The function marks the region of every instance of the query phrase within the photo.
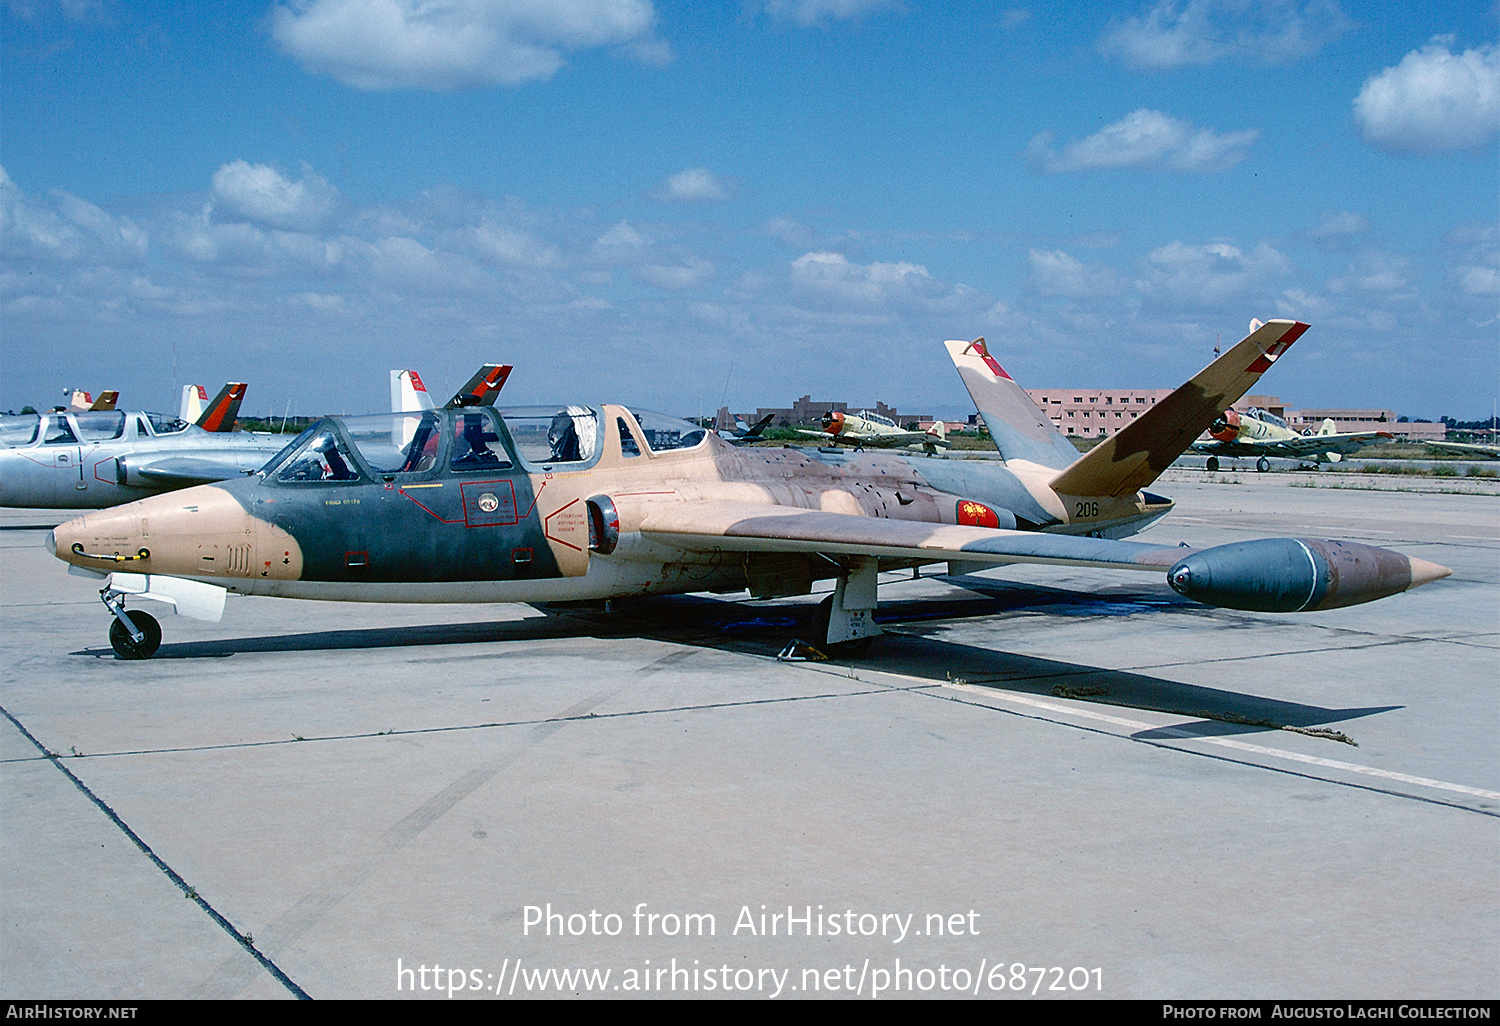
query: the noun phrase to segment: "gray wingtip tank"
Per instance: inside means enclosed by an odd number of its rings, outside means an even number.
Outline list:
[[[1176,563],[1167,573],[1170,586],[1185,597],[1207,605],[1258,612],[1297,612],[1330,609],[1377,600],[1451,575],[1451,569],[1383,548],[1344,541],[1273,538],[1224,545],[1192,553]]]

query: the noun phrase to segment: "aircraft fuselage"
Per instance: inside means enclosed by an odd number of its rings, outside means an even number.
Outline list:
[[[736,447],[688,423],[608,405],[597,409],[566,407],[591,436],[588,452],[537,451],[540,417],[501,418],[491,409],[448,410],[373,418],[330,419],[312,427],[277,463],[250,478],[204,485],[86,516],[56,529],[57,554],[87,568],[186,577],[249,594],[388,601],[553,601],[750,587],[761,594],[801,593],[812,580],[838,576],[838,564],[814,557],[788,556],[779,572],[775,560],[718,551],[668,549],[636,532],[641,519],[664,503],[705,501],[796,508],[895,520],[1124,537],[1168,512],[1170,501],[1142,492],[1128,499],[1059,497],[1044,484],[1056,470],[908,454]],[[484,459],[474,459],[474,442],[485,446]]]

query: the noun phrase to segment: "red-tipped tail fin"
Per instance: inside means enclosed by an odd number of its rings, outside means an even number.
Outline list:
[[[951,340],[944,344],[1002,457],[1007,460],[1024,460],[1047,467],[1065,468],[1077,458],[1077,449],[1051,422],[989,352],[982,337],[970,342]]]
[[[435,405],[416,370],[390,370],[391,384],[391,412],[418,412],[434,409]]]
[[[482,405],[492,405],[506,381],[512,369],[511,365],[484,365],[471,378],[445,405],[449,408]]]
[[[197,426],[211,432],[228,432],[233,430],[241,403],[247,388],[247,384],[230,382],[225,385],[196,421]]]

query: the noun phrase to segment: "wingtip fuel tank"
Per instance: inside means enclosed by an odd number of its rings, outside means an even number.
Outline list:
[[[1176,563],[1167,574],[1171,587],[1183,596],[1208,605],[1259,612],[1301,612],[1336,608],[1376,600],[1446,577],[1452,571],[1440,565],[1375,546],[1332,540],[1274,538],[1228,544],[1192,553]]]

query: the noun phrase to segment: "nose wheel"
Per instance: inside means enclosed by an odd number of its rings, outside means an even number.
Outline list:
[[[162,629],[156,618],[140,610],[126,611],[121,593],[108,587],[100,591],[101,599],[114,617],[109,632],[110,644],[120,659],[133,660],[150,658],[158,649],[162,638]]]
[[[158,621],[150,614],[137,610],[121,613],[111,624],[108,636],[112,647],[121,660],[149,659],[157,650],[162,638],[162,630]],[[124,621],[129,621],[132,626],[127,628]]]

